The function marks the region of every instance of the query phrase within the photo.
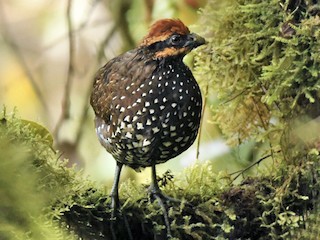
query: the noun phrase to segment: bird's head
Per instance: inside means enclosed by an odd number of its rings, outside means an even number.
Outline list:
[[[183,56],[190,52],[193,49],[201,45],[205,44],[205,39],[194,33],[190,33],[189,29],[178,19],[162,19],[154,23],[151,27],[148,34],[144,37],[140,45],[147,48],[154,53],[154,58],[160,59],[172,56]]]

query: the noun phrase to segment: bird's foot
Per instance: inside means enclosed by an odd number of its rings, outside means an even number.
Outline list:
[[[181,200],[170,197],[162,193],[160,189],[150,187],[149,189],[149,193],[152,200],[156,200],[162,211],[164,219],[164,223],[166,227],[166,231],[167,239],[171,239],[172,237],[171,224],[170,224],[168,212],[167,207],[168,206],[167,204],[171,202],[176,203],[181,203]]]
[[[110,230],[112,237],[113,240],[117,240],[116,227],[118,223],[119,225],[118,226],[123,226],[122,223],[120,225],[119,223],[119,221],[122,217],[123,224],[124,222],[124,228],[126,229],[128,238],[129,240],[133,240],[132,232],[131,231],[128,220],[124,211],[120,209],[119,199],[117,197],[111,196],[111,206],[112,210],[111,211],[110,226]]]

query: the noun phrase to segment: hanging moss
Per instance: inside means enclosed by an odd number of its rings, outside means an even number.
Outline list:
[[[317,14],[317,5],[309,1],[288,1],[270,0],[266,1],[252,0],[231,0],[223,2],[211,0],[201,12],[200,26],[199,30],[209,41],[207,49],[196,57],[198,79],[202,82],[208,82],[211,89],[216,92],[221,102],[219,106],[214,106],[215,119],[231,144],[235,144],[251,139],[262,142],[267,141],[274,143],[279,142],[283,129],[287,127],[287,121],[295,117],[305,115],[314,117],[320,115],[319,96],[320,81],[318,76],[320,59],[319,50],[319,28],[320,20]]]

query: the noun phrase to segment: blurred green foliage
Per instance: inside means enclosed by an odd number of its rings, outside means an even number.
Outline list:
[[[44,209],[50,210],[51,200],[63,193],[63,188],[58,190],[57,187],[61,187],[65,184],[63,180],[67,176],[64,172],[64,178],[60,178],[57,170],[63,166],[57,163],[49,164],[57,161],[57,157],[52,148],[52,139],[50,134],[39,124],[27,121],[17,119],[13,116],[7,115],[5,109],[0,117],[0,150],[1,148],[0,160],[0,238],[5,240],[28,239],[73,239],[72,235],[68,234],[55,223],[45,216]]]

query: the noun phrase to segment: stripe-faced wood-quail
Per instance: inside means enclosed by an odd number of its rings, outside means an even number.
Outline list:
[[[114,182],[111,193],[112,207],[115,211],[119,207],[118,189],[119,179],[122,166],[126,165],[135,169],[147,167],[152,167],[152,182],[150,188],[151,194],[163,205],[162,199],[170,199],[160,192],[157,182],[155,166],[168,160],[180,154],[191,146],[197,136],[201,117],[202,100],[199,87],[188,67],[183,62],[183,57],[193,49],[205,43],[203,38],[193,33],[179,20],[173,19],[162,19],[152,25],[149,32],[143,39],[140,45],[136,48],[120,55],[111,60],[99,70],[95,77],[91,99],[91,104],[96,115],[95,122],[97,135],[100,142],[115,159],[117,163]],[[165,217],[165,223],[169,223],[166,215]]]

